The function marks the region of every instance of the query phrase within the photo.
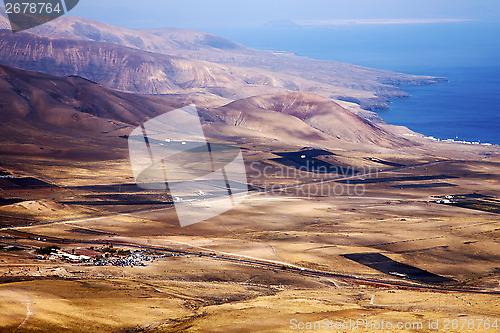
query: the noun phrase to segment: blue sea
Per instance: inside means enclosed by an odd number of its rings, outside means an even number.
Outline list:
[[[420,133],[442,139],[454,139],[477,142],[500,144],[500,22],[465,22],[410,24],[364,25],[348,25],[331,28],[304,28],[300,27],[280,28],[267,27],[263,28],[244,28],[228,30],[215,30],[211,32],[257,49],[282,50],[317,59],[341,61],[363,66],[412,74],[418,74],[447,77],[450,81],[441,85],[401,87],[412,96],[408,99],[394,100],[390,104],[391,109],[378,112],[388,123],[402,125]]]

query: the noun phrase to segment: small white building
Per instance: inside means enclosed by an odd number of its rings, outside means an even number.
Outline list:
[[[58,251],[56,254],[59,258],[68,260],[74,262],[79,262],[86,261],[91,259],[91,257],[83,255],[78,255],[72,254],[62,251]]]

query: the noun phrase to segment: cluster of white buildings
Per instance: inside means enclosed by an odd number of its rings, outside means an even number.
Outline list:
[[[456,198],[452,195],[448,195],[444,197],[444,199],[439,200],[435,201],[435,203],[440,204],[451,204],[456,203],[456,201],[452,200]]]
[[[404,133],[403,136],[414,137],[423,137],[430,140],[438,142],[453,143],[457,143],[471,145],[473,145],[492,146],[494,144],[488,143],[482,143],[478,141],[476,142],[471,142],[463,140],[449,139],[442,139],[436,138],[432,136],[424,136],[408,133]]]

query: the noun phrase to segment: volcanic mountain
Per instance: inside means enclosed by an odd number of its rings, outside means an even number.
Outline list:
[[[408,75],[372,69],[330,61],[319,61],[287,54],[279,54],[275,52],[254,50],[214,35],[195,31],[168,28],[155,30],[132,30],[115,27],[91,20],[65,16],[24,33],[13,34],[7,30],[0,32],[0,63],[20,68],[64,76],[77,75],[121,91],[150,94],[183,93],[201,93],[233,100],[268,93],[295,91],[311,92],[333,99],[356,102],[366,109],[386,108],[388,99],[407,96],[398,86],[404,84],[433,84],[443,79],[433,77]],[[0,27],[8,28],[8,22],[1,7],[0,12]]]
[[[202,111],[202,116],[216,124],[223,124],[233,126],[250,135],[249,131],[255,135],[294,141],[310,142],[319,141],[327,141],[335,146],[340,146],[339,141],[344,143],[373,144],[380,146],[399,146],[411,144],[410,142],[389,132],[375,124],[352,113],[331,100],[315,94],[296,92],[286,92],[288,93],[269,94],[252,97],[236,101],[215,109]]]
[[[2,100],[0,115],[4,124],[9,119],[15,118],[24,119],[37,125],[47,124],[73,130],[96,133],[113,133],[125,127],[139,124],[146,119],[156,116],[181,105],[170,99],[152,96],[136,95],[114,91],[79,77],[69,77],[65,78],[12,68],[4,65],[0,65],[0,93]]]
[[[118,156],[124,156],[126,148],[126,136],[138,125],[165,112],[190,104],[197,106],[203,119],[207,135],[226,141],[240,142],[259,137],[278,144],[293,142],[299,145],[308,144],[338,147],[348,144],[374,144],[378,146],[403,146],[411,143],[354,114],[328,99],[314,94],[294,92],[262,95],[235,101],[221,107],[215,107],[203,99],[197,98],[188,99],[177,96],[150,96],[118,92],[79,77],[60,77],[16,69],[0,64],[0,120],[2,124],[0,153],[15,154],[21,152],[32,155],[61,155],[69,154],[73,156],[78,151],[85,151],[98,157],[105,153],[106,147],[114,147],[110,151],[119,151]]]
[[[80,77],[60,77],[16,69],[0,64],[0,120],[2,124],[0,153],[34,155],[58,155],[67,153],[70,149],[75,153],[89,150],[97,155],[110,154],[113,149],[105,150],[115,143],[105,140],[128,134],[134,125],[138,125],[148,119],[191,102],[152,96],[136,95],[114,91]]]
[[[0,63],[10,66],[0,66],[0,116],[3,123],[2,139],[5,143],[1,151],[14,152],[16,144],[27,144],[32,154],[46,153],[43,147],[64,151],[65,147],[77,137],[76,147],[85,142],[95,142],[94,150],[100,152],[99,145],[109,140],[124,137],[136,126],[149,119],[184,105],[196,104],[205,122],[204,127],[208,134],[223,140],[244,141],[258,137],[267,142],[293,142],[298,145],[318,145],[338,147],[344,145],[373,145],[379,147],[399,147],[413,144],[382,125],[376,125],[364,118],[371,116],[356,105],[349,109],[365,117],[361,118],[337,103],[342,100],[357,103],[367,109],[383,108],[388,98],[407,96],[397,85],[403,84],[430,84],[438,82],[440,78],[417,76],[395,73],[328,61],[318,61],[292,55],[252,49],[217,36],[201,32],[169,28],[154,30],[129,30],[86,19],[65,16],[23,33],[13,33],[6,29],[0,31]],[[0,12],[0,29],[10,26],[1,7]],[[120,139],[117,145],[125,149],[124,140]],[[86,150],[93,145],[84,144]]]

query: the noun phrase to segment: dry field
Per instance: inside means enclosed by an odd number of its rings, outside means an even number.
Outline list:
[[[5,247],[0,253],[0,326],[4,332],[66,331],[71,332],[280,332],[300,331],[294,325],[319,322],[332,325],[359,320],[374,326],[381,321],[411,325],[398,331],[405,332],[447,331],[446,320],[457,319],[463,327],[452,331],[493,331],[484,329],[469,329],[467,320],[500,322],[500,247],[499,242],[500,216],[495,213],[435,203],[437,196],[478,193],[496,198],[500,197],[500,161],[498,148],[431,143],[419,138],[425,145],[402,151],[391,149],[375,152],[367,147],[331,150],[336,156],[320,157],[333,163],[371,171],[367,174],[346,177],[309,173],[279,177],[271,170],[283,170],[274,152],[298,151],[301,147],[282,147],[278,150],[264,143],[245,147],[246,161],[268,169],[269,174],[258,176],[249,169],[249,181],[259,186],[302,183],[323,179],[321,183],[310,183],[263,192],[253,191],[238,207],[215,218],[184,228],[179,228],[172,205],[107,205],[101,206],[67,203],[79,200],[117,200],[116,195],[136,195],[158,199],[161,195],[153,193],[131,193],[125,184],[132,182],[127,160],[113,160],[106,163],[69,162],[37,158],[35,163],[26,157],[9,157],[2,161],[2,168],[21,176],[30,176],[57,186],[45,188],[18,187],[2,192],[2,198],[22,198],[20,202],[0,207],[2,217],[1,242]],[[144,267],[90,266],[37,259],[33,249],[53,244],[66,248],[86,247],[108,243],[126,249],[145,247],[204,254],[162,258]],[[412,280],[348,259],[349,254],[381,254],[389,261],[407,265],[450,280],[439,286]],[[376,330],[362,326],[336,329],[321,327],[323,331],[367,332]],[[336,273],[348,278],[307,274],[304,270]],[[252,262],[264,262],[279,265],[266,267]],[[220,258],[246,259],[250,262],[225,260]],[[438,329],[428,329],[437,319]],[[363,284],[361,279],[381,282]],[[14,244],[21,249],[7,251]],[[439,287],[443,290],[430,290],[425,287]]]

